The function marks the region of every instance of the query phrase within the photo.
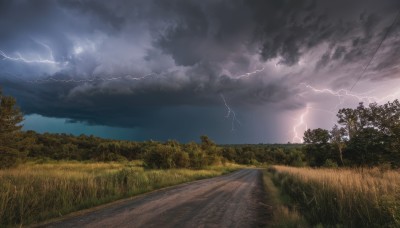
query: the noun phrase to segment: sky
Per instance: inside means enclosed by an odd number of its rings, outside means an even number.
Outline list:
[[[385,103],[400,97],[400,2],[396,0],[218,0],[116,0],[112,1],[44,0],[0,0],[0,84],[5,94],[14,96],[25,116],[24,129],[36,131],[96,135],[107,138],[141,141],[175,139],[182,142],[197,141],[200,135],[207,135],[218,143],[273,143],[302,142],[303,132],[309,128],[331,128],[335,123],[338,109],[346,107],[355,108],[359,102],[370,103]]]

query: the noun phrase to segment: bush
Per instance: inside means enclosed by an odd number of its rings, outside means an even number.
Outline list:
[[[145,154],[143,158],[145,167],[150,168],[164,169],[177,168],[185,168],[189,167],[190,163],[189,156],[186,152],[182,151],[179,146],[163,145],[160,144],[153,147]]]
[[[189,156],[186,152],[179,150],[180,151],[175,151],[174,155],[173,153],[173,158],[176,168],[188,168],[190,165],[190,160]]]
[[[334,161],[331,159],[326,159],[325,163],[324,163],[323,167],[328,168],[338,168],[338,164]]]
[[[199,169],[204,167],[208,165],[207,156],[207,154],[203,151],[199,149],[198,149],[190,152],[189,157],[190,155],[190,165],[192,168],[196,168]]]
[[[0,145],[0,169],[2,169],[14,167],[18,164],[20,160],[19,157],[19,151],[15,149],[6,147],[1,147]]]

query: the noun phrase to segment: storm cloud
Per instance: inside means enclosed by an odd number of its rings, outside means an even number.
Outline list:
[[[357,81],[361,72],[388,30],[388,35],[354,92],[364,93],[376,88],[377,83],[384,83],[386,92],[395,89],[393,82],[399,79],[400,25],[397,21],[391,26],[400,6],[397,0],[374,1],[258,0],[209,0],[203,1],[187,0],[111,1],[45,0],[31,1],[22,0],[18,1],[0,1],[0,84],[7,93],[16,96],[19,104],[26,115],[37,114],[47,117],[63,118],[73,122],[78,122],[89,128],[92,124],[135,129],[139,136],[132,136],[132,140],[161,139],[176,138],[183,141],[194,140],[201,134],[208,134],[218,142],[229,143],[254,142],[287,142],[293,139],[292,125],[296,123],[297,115],[309,105],[322,103],[319,107],[330,111],[337,106],[337,98],[319,97],[302,84],[306,84],[336,90],[343,88],[348,89]],[[331,125],[331,119],[315,116],[314,126]]]

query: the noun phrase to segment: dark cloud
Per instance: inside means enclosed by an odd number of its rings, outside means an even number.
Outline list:
[[[336,48],[332,56],[332,59],[337,60],[343,57],[343,56],[346,52],[346,48],[343,46],[340,46],[336,47]]]
[[[262,45],[261,54],[264,60],[272,59],[277,57],[281,58],[280,63],[290,66],[296,64],[301,56],[304,48],[308,49],[313,47],[328,39],[333,34],[333,29],[324,11],[318,12],[316,9],[317,5],[315,1],[257,1],[252,4],[255,12],[255,16],[260,34]]]
[[[72,13],[79,16],[84,15],[89,16],[87,15],[92,15],[92,17],[90,23],[101,24],[106,27],[102,28],[104,29],[111,28],[117,30],[121,29],[124,22],[124,18],[118,15],[110,5],[107,5],[107,2],[93,1],[64,0],[60,2],[61,7],[65,6],[66,7],[77,11]]]
[[[326,52],[326,53],[322,55],[318,62],[316,64],[316,70],[323,68],[329,63],[331,57],[330,56],[330,52]],[[335,52],[334,57],[335,55],[338,52]]]
[[[266,132],[253,117],[257,116],[274,128],[280,124],[273,118],[281,116],[280,112],[297,110],[306,106],[298,86],[302,81],[324,85],[331,82],[332,87],[348,85],[357,77],[359,71],[372,54],[387,30],[400,4],[396,0],[374,1],[364,1],[268,0],[236,1],[218,0],[197,1],[193,0],[107,1],[0,1],[0,49],[10,57],[28,60],[49,60],[53,63],[26,62],[4,58],[0,60],[0,82],[6,91],[17,97],[22,109],[28,114],[36,113],[45,116],[63,118],[83,123],[139,129],[144,137],[190,139],[204,132],[224,142],[261,140],[259,134],[265,134],[266,139],[279,137],[273,132]],[[398,34],[400,26],[396,23],[366,76],[361,80],[388,80],[398,77],[397,70],[399,55]],[[229,134],[231,119],[225,117],[227,110],[221,96],[225,97],[243,123],[239,133]]]

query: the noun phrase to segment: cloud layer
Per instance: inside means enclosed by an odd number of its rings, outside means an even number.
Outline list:
[[[221,0],[197,1],[193,0],[107,1],[0,1],[0,48],[2,55],[0,62],[0,82],[4,89],[18,98],[19,104],[26,114],[37,114],[90,124],[132,128],[141,134],[140,139],[156,139],[177,138],[183,140],[195,139],[200,134],[209,134],[220,142],[259,142],[288,141],[293,137],[292,126],[304,108],[311,103],[321,108],[330,110],[337,105],[337,99],[318,96],[300,83],[305,83],[336,90],[351,87],[370,58],[395,17],[400,4],[397,0],[373,1],[347,1],[271,0],[233,1]],[[361,93],[369,91],[382,81],[386,91],[395,90],[392,82],[400,78],[398,66],[400,49],[398,36],[400,25],[396,22],[360,83],[355,88],[355,92]],[[221,94],[226,98],[227,104],[235,113],[238,121],[234,122],[235,131],[231,133],[232,113],[225,119],[228,110],[221,98]],[[329,122],[320,116],[315,118],[315,126]]]

